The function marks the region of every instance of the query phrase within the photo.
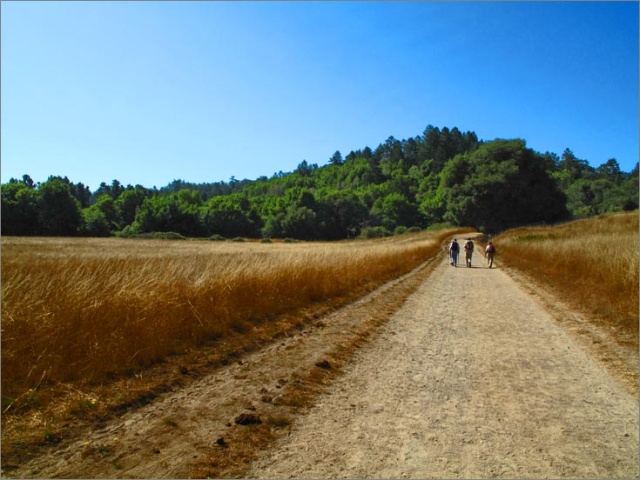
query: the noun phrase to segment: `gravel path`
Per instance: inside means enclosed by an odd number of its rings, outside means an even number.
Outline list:
[[[298,419],[289,436],[280,440],[274,449],[263,452],[247,476],[253,478],[525,478],[594,477],[601,478],[638,477],[638,402],[532,299],[500,269],[487,269],[479,257],[474,268],[448,266],[445,260],[382,329],[382,333],[359,352],[342,375],[304,418]]]

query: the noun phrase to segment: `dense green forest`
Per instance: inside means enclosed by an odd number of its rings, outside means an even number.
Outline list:
[[[52,177],[37,185],[27,174],[21,179],[12,179],[1,185],[1,226],[3,235],[96,236],[124,236],[147,235],[157,232],[172,232],[188,237],[219,238],[247,237],[334,240],[364,236],[369,237],[396,234],[440,224],[472,226],[482,231],[496,232],[516,226],[557,222],[612,212],[638,209],[638,165],[630,172],[622,172],[614,158],[595,168],[566,149],[559,158],[555,153],[538,153],[526,147],[526,142],[520,139],[481,141],[474,132],[461,133],[457,128],[439,128],[429,125],[421,136],[404,140],[389,138],[374,150],[367,147],[344,156],[337,150],[323,167],[302,161],[294,171],[250,180],[195,184],[177,180],[160,189],[120,184],[118,180],[101,184],[95,193],[81,183],[74,183],[65,177]]]

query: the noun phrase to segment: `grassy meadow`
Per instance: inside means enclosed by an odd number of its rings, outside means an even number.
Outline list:
[[[3,412],[29,392],[59,383],[76,385],[107,382],[116,376],[130,374],[167,357],[232,334],[251,336],[255,327],[280,316],[301,313],[307,308],[325,302],[334,306],[351,301],[386,281],[406,273],[441,250],[440,243],[455,231],[422,232],[383,239],[328,243],[230,242],[76,238],[2,237],[2,382]]]
[[[637,347],[638,343],[639,283],[639,219],[638,212],[616,214],[577,221],[553,227],[530,227],[511,230],[497,237],[495,242],[502,262],[535,277],[551,287],[576,308],[585,309],[603,325],[617,332],[619,338],[627,338],[629,343]]]

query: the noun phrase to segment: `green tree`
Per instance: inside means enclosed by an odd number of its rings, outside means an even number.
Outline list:
[[[612,158],[600,166],[596,170],[597,177],[609,180],[618,186],[621,182],[623,177],[618,161]]]
[[[262,223],[260,218],[252,207],[249,200],[244,196],[240,194],[233,194],[230,196],[220,196],[211,198],[202,210],[203,223],[209,234],[217,234],[226,237],[255,237],[259,235],[260,230]]]
[[[567,199],[567,206],[572,215],[577,218],[583,218],[596,215],[620,211],[628,211],[638,208],[638,176],[633,177],[633,173],[623,173],[615,159],[610,159],[596,169],[596,176],[592,178],[579,178],[569,184],[566,189]]]
[[[360,233],[360,229],[365,222],[369,213],[357,195],[351,191],[327,189],[322,192],[317,209],[318,213],[319,229],[319,234],[323,240],[334,240],[357,237]]]
[[[182,189],[177,192],[177,199],[180,204],[189,206],[198,207],[202,205],[203,203],[201,195],[199,191],[192,189]]]
[[[123,227],[129,225],[133,224],[137,213],[140,209],[145,199],[149,197],[150,195],[147,190],[140,186],[136,186],[135,188],[129,188],[120,194],[115,201],[115,206],[121,219]]]
[[[318,226],[316,221],[317,215],[315,211],[308,207],[302,206],[291,205],[287,210],[281,222],[282,233],[284,237],[289,237],[304,240],[312,240],[316,238],[318,231]]]
[[[422,140],[419,145],[419,155],[421,162],[423,162],[434,159],[437,151],[440,140],[440,129],[429,124],[423,133]],[[436,169],[436,174],[440,171]]]
[[[95,207],[97,209],[102,212],[107,223],[110,232],[116,231],[122,228],[122,218],[114,200],[109,194],[102,194],[96,201],[96,203],[89,208]]]
[[[89,206],[91,202],[92,196],[91,192],[88,186],[86,186],[80,182],[79,183],[70,185],[71,187],[72,195],[80,202],[81,208],[85,208]]]
[[[566,190],[567,200],[567,207],[571,214],[575,218],[582,218],[595,215],[597,210],[595,205],[596,195],[593,189],[593,181],[588,179],[578,179],[567,186]]]
[[[374,204],[371,211],[372,216],[376,219],[376,224],[382,226],[388,230],[393,231],[400,226],[405,227],[420,226],[421,221],[416,202],[412,202],[400,193],[395,192],[388,195],[383,198],[379,198]]]
[[[40,233],[38,209],[38,200],[37,193],[32,183],[20,182],[15,181],[2,185],[1,191],[1,213],[0,217],[2,233],[4,235],[34,235]]]
[[[104,212],[97,205],[93,205],[82,210],[82,215],[84,222],[84,234],[93,237],[107,237],[111,235],[111,226]],[[111,198],[107,195],[108,198]]]
[[[558,188],[555,182],[546,171],[543,157],[526,147],[524,140],[497,140],[483,145],[473,152],[456,156],[443,169],[440,183],[438,190],[447,211],[442,218],[455,224],[472,226],[490,231],[499,231],[516,226],[540,223],[552,223],[568,218],[569,214],[566,208],[566,197]]]
[[[595,169],[589,165],[586,160],[578,159],[568,147],[563,153],[559,162],[557,170],[554,174],[554,176],[558,181],[563,191],[566,191],[570,186],[573,183],[579,179],[593,179],[595,175]]]
[[[264,218],[265,225],[262,234],[267,237],[289,237],[308,240],[316,238],[321,229],[317,222],[317,211],[319,207],[313,193],[309,188],[293,186],[284,190],[281,196],[273,201],[268,207],[263,205],[263,210],[268,212]]]
[[[345,162],[340,168],[340,176],[342,183],[341,187],[344,188],[354,189],[363,186],[381,183],[385,179],[379,166],[373,161],[364,157],[356,157],[351,160]],[[339,185],[326,185],[334,188]]]
[[[283,238],[286,236],[283,224],[285,217],[285,213],[284,212],[280,213],[276,213],[268,215],[263,218],[264,222],[264,225],[261,231],[263,237],[268,238]]]
[[[310,166],[306,160],[303,160],[297,167],[295,171],[295,173],[303,177],[311,176],[313,174],[313,170],[314,170],[313,166]],[[317,168],[317,165],[314,166]]]
[[[32,189],[36,189],[36,185],[32,179],[28,174],[24,174],[22,178],[22,183],[23,183],[27,186]],[[10,183],[14,183],[16,182],[12,182]]]
[[[167,195],[158,195],[146,199],[143,203],[137,215],[134,223],[133,230],[143,233],[152,232],[175,232],[186,236],[196,237],[205,235],[205,230],[201,224],[198,206],[180,201],[178,194],[174,194]]]
[[[342,165],[343,163],[343,159],[341,154],[340,151],[336,151],[332,156],[328,162],[332,165]]]
[[[113,179],[111,185],[107,185],[105,182],[101,182],[98,188],[94,193],[94,197],[99,197],[105,194],[111,196],[114,200],[118,198],[120,194],[121,194],[126,190],[117,179]]]
[[[640,187],[639,168],[639,164],[637,163],[630,173],[625,175],[626,178],[622,182],[620,187],[624,195],[624,200],[622,207],[624,211],[631,211],[639,208],[639,191]]]
[[[52,178],[38,187],[38,198],[39,222],[42,227],[42,232],[45,235],[56,236],[73,236],[79,233],[82,229],[83,222],[80,203],[72,194],[70,185],[57,178]]]

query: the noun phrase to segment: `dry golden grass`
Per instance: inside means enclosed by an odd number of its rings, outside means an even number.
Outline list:
[[[2,242],[2,378],[3,412],[18,399],[34,399],[33,391],[58,383],[79,385],[102,383],[122,374],[132,373],[172,355],[233,334],[251,336],[258,325],[284,314],[291,314],[323,301],[350,300],[393,278],[406,273],[439,250],[440,243],[450,232],[441,231],[380,240],[331,243],[226,243],[199,241],[3,237]]]
[[[617,337],[632,345],[638,346],[638,295],[639,291],[638,234],[638,211],[583,220],[553,227],[537,227],[521,228],[509,231],[496,238],[500,258],[504,263],[523,271],[546,283],[577,308],[592,314],[602,324],[617,333]]]

